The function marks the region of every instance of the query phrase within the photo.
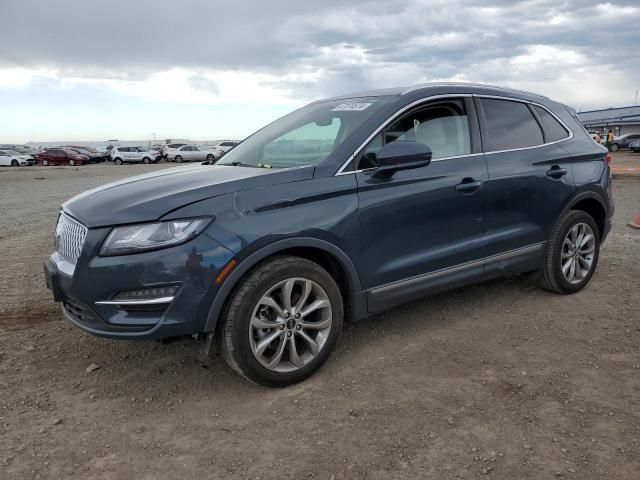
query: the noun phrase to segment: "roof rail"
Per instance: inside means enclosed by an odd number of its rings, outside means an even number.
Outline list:
[[[488,84],[468,82],[456,82],[453,81],[449,82],[429,82],[412,86],[403,91],[400,95],[404,95],[423,88],[443,86],[463,86],[487,88],[523,94],[531,95],[543,98],[548,99],[546,96],[532,92],[506,87]]]

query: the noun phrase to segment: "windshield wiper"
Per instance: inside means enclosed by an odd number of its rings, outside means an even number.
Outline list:
[[[259,163],[260,164],[250,164],[239,161],[236,161],[226,165],[256,168],[265,168],[270,169],[273,167],[271,166],[272,165]]]

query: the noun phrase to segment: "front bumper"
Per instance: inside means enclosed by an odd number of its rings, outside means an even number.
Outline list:
[[[233,253],[204,233],[188,243],[171,248],[137,254],[111,257],[99,257],[96,253],[110,229],[93,229],[88,232],[84,248],[76,265],[72,267],[56,253],[46,260],[44,266],[46,283],[56,302],[61,302],[65,319],[80,328],[99,337],[131,339],[159,339],[203,333],[210,306],[218,290],[215,279],[220,269],[232,258]],[[178,286],[179,290],[170,302],[161,304],[141,305],[101,303],[110,300],[119,293],[163,286]]]

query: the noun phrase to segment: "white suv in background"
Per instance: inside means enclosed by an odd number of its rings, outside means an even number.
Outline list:
[[[160,153],[156,151],[150,150],[144,147],[137,146],[131,147],[124,147],[118,146],[112,148],[110,152],[110,158],[116,165],[120,165],[124,163],[146,163],[144,164],[156,163],[161,157]]]
[[[232,141],[222,141],[224,142],[220,142],[213,147],[220,152],[219,155],[215,155],[218,157],[223,155],[229,151],[236,146],[240,142]]]

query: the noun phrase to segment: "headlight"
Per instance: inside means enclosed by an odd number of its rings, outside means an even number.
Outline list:
[[[176,245],[186,242],[197,236],[214,220],[210,217],[196,218],[135,225],[119,227],[115,227],[110,233],[101,248],[100,255],[106,256],[126,254],[158,249]]]

